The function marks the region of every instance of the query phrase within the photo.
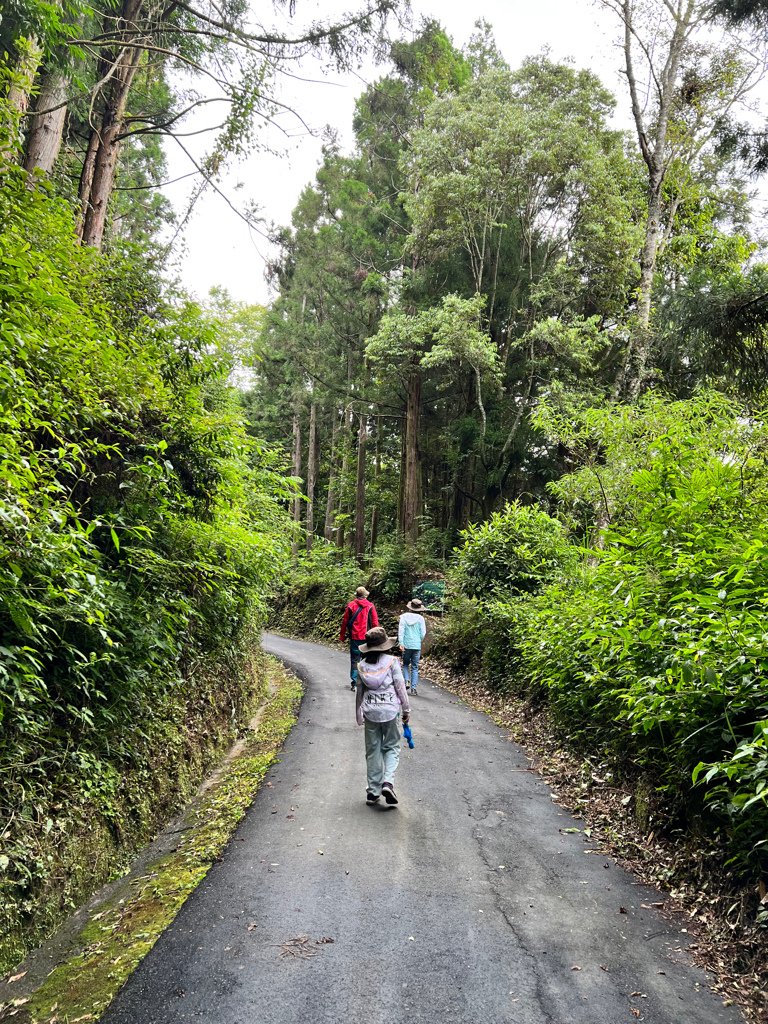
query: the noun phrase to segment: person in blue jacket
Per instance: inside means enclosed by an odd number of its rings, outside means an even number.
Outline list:
[[[421,653],[422,642],[426,634],[426,623],[422,613],[424,606],[421,600],[414,597],[406,606],[407,610],[399,617],[398,641],[402,655],[404,680],[409,685],[411,694],[416,695],[419,679],[419,664]]]

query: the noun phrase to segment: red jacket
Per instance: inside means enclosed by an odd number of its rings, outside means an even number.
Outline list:
[[[347,626],[351,618],[355,616],[351,629],[351,639],[363,641],[368,630],[379,625],[377,613],[373,603],[366,599],[360,599],[356,598],[347,605],[342,621],[339,640],[343,643],[347,638]],[[355,615],[359,607],[359,614]]]

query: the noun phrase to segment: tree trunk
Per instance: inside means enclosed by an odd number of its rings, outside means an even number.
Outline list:
[[[381,472],[380,433],[380,421],[378,417],[376,418],[375,435],[374,478],[375,486],[375,494],[378,499],[379,493],[379,483]],[[378,538],[379,518],[379,500],[376,499],[372,509],[370,533],[370,551],[374,552]]]
[[[137,66],[125,67],[119,74],[119,80],[114,82],[105,105],[93,165],[93,171],[88,196],[83,208],[82,243],[98,249],[102,247],[107,218],[108,206],[114,187],[127,101]],[[134,49],[133,53],[138,55],[139,51]]]
[[[83,243],[101,249],[106,226],[108,206],[114,187],[118,160],[128,98],[143,52],[140,46],[125,46],[120,48],[111,61],[107,64],[109,79],[107,83],[93,158],[92,174],[81,174],[81,191],[82,221],[81,236]],[[135,32],[137,19],[144,0],[123,0],[121,15],[117,23],[118,32],[125,29]],[[106,31],[114,32],[114,22],[110,21]],[[90,155],[91,139],[86,161]]]
[[[650,178],[649,187],[648,212],[646,224],[645,238],[640,263],[640,279],[638,291],[637,321],[624,377],[629,377],[629,391],[633,399],[637,397],[645,380],[651,348],[651,335],[650,326],[652,302],[653,284],[661,233],[663,174],[659,172]]]
[[[317,471],[317,409],[316,402],[312,401],[310,408],[310,413],[307,464],[307,496],[306,519],[306,550],[308,554],[311,550],[315,534],[314,517],[314,505]]]
[[[627,387],[631,397],[636,398],[645,382],[651,346],[650,322],[651,318],[653,283],[662,230],[663,202],[663,187],[670,156],[668,141],[669,123],[677,87],[677,76],[694,27],[706,18],[704,5],[693,0],[688,0],[675,6],[665,4],[671,19],[671,30],[665,52],[643,43],[641,29],[645,29],[651,39],[660,29],[656,22],[640,25],[633,0],[622,0],[620,5],[609,4],[623,21],[625,70],[629,89],[632,112],[640,150],[648,171],[648,209],[644,242],[642,251],[635,328],[630,339],[624,364],[614,390],[615,397]],[[647,116],[642,84],[636,75],[634,54],[636,43],[649,66],[648,71],[652,81],[656,109]],[[653,56],[656,60],[655,66],[649,64]]]
[[[418,540],[422,511],[422,485],[421,454],[419,440],[421,413],[421,377],[417,368],[413,368],[407,386],[405,433],[403,507],[403,533],[407,541],[414,542]]]
[[[359,421],[357,448],[356,485],[355,494],[355,531],[354,552],[358,562],[362,562],[365,551],[365,464],[367,433],[367,415],[361,411]]]
[[[36,105],[36,112],[31,116],[24,165],[29,174],[37,170],[50,174],[54,167],[61,147],[67,112],[66,102],[70,79],[58,69],[51,69],[45,74]]]
[[[301,429],[299,411],[295,409],[293,417],[293,444],[292,475],[296,478],[301,477]],[[294,497],[293,506],[294,535],[292,543],[292,556],[294,563],[298,560],[299,538],[299,525],[301,521],[301,494],[299,490]]]
[[[99,146],[99,132],[94,128],[89,137],[80,176],[78,193],[79,197],[76,231],[78,236],[82,241],[85,212],[89,203],[96,159]]]
[[[37,37],[33,35],[17,40],[18,58],[13,70],[13,80],[6,95],[5,102],[10,111],[20,118],[26,115],[29,105],[32,89],[43,52]]]
[[[334,518],[336,507],[336,490],[338,473],[337,458],[338,416],[334,409],[333,417],[328,487],[324,529],[324,537],[326,541],[331,542],[334,536]]]
[[[403,420],[403,428],[400,433],[400,454],[398,480],[397,513],[397,530],[398,536],[404,536],[404,507],[405,503],[404,498],[405,493],[406,463],[405,452],[406,448],[405,437],[405,423]]]
[[[345,409],[344,418],[344,428],[342,436],[343,455],[342,459],[338,494],[339,494],[338,506],[339,512],[343,514],[346,510],[348,482],[349,461],[352,419],[353,415],[351,405]],[[340,548],[345,547],[346,530],[343,518],[337,530],[337,543]]]

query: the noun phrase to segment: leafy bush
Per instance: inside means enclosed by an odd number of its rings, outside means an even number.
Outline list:
[[[296,564],[288,570],[282,581],[269,619],[270,625],[294,635],[332,642],[337,641],[344,608],[352,598],[357,587],[365,584],[365,576],[351,555],[324,541],[317,540],[309,554],[302,552]]]
[[[700,812],[703,799],[712,810],[727,811],[721,822],[729,834],[732,854],[746,860],[760,853],[753,842],[768,829],[768,808],[762,794],[768,784],[768,767],[758,751],[768,707],[765,613],[768,600],[768,536],[762,513],[767,475],[763,454],[765,433],[759,422],[749,423],[721,405],[717,420],[709,425],[709,437],[699,445],[696,430],[657,437],[645,454],[645,463],[623,482],[626,513],[604,532],[605,548],[577,586],[553,585],[536,602],[533,616],[517,641],[534,683],[545,684],[554,713],[574,737],[614,749],[637,768],[652,773],[656,783],[687,814]],[[717,781],[717,789],[691,789],[692,774],[701,761],[712,767],[695,778],[705,787]],[[728,447],[712,451],[711,434],[728,439]]]
[[[456,551],[451,576],[457,590],[471,598],[505,597],[536,592],[544,585],[572,569],[576,560],[574,549],[570,546],[560,523],[537,506],[525,506],[516,502],[507,505],[484,523],[470,525],[462,534],[463,545]]]
[[[529,666],[521,661],[518,638],[524,620],[530,611],[529,601],[522,598],[479,600],[457,595],[451,600],[449,615],[435,632],[430,654],[438,658],[456,671],[473,675],[481,680],[492,690],[505,693],[531,693],[527,674]]]
[[[434,529],[425,532],[415,544],[396,537],[385,540],[378,545],[371,560],[370,571],[370,585],[382,602],[391,606],[410,599],[416,582],[425,578],[440,577],[436,567],[443,568],[439,549],[444,540],[444,532]]]
[[[344,609],[358,586],[365,585],[370,591],[370,597],[376,606],[381,624],[392,634],[397,628],[396,610],[411,597],[415,580],[439,576],[434,567],[439,564],[433,548],[443,539],[440,531],[430,531],[417,545],[409,545],[395,539],[385,540],[379,544],[367,569],[362,570],[351,553],[317,538],[310,553],[300,553],[296,564],[288,570],[280,586],[270,618],[270,625],[294,635],[332,642],[338,641],[339,629]]]
[[[190,302],[166,303],[148,266],[143,273],[76,243],[70,208],[7,168],[0,197],[0,590],[0,752],[2,841],[0,880],[4,965],[17,957],[30,939],[111,870],[107,861],[54,878],[71,853],[72,838],[100,825],[120,839],[145,835],[162,807],[178,798],[176,777],[195,742],[237,724],[249,695],[246,672],[277,566],[286,555],[283,469],[273,453],[246,437],[235,394],[224,384],[225,369],[210,354],[216,326]],[[148,761],[161,777],[146,773]]]
[[[640,408],[589,417],[589,439],[603,458],[556,485],[558,494],[575,502],[592,501],[596,518],[606,500],[614,519],[603,531],[603,545],[581,565],[577,549],[561,555],[562,533],[551,528],[539,511],[523,519],[515,507],[468,533],[453,576],[465,592],[454,603],[438,649],[458,665],[481,673],[490,685],[545,699],[562,733],[581,748],[610,753],[630,776],[649,779],[667,808],[667,821],[707,817],[710,828],[722,828],[730,858],[743,869],[765,864],[768,827],[768,759],[765,746],[768,723],[768,628],[768,529],[765,524],[768,433],[761,416],[746,417],[723,396],[704,395],[681,404],[652,396]]]

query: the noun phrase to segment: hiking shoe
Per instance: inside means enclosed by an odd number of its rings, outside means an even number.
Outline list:
[[[411,695],[418,695],[418,693],[417,689],[411,688],[409,692],[410,692]]]
[[[354,691],[356,690],[356,685],[355,683],[351,683],[351,690]]]
[[[398,803],[398,799],[396,795],[392,784],[386,781],[382,786],[382,794],[387,804],[394,805]]]
[[[370,805],[377,803],[380,797],[374,794],[370,791],[366,791],[366,803]]]

